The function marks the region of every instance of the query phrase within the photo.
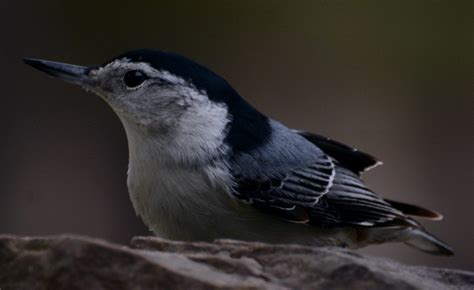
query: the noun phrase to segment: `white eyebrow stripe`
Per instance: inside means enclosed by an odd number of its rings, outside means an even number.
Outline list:
[[[160,70],[158,71],[159,73],[161,78],[172,83],[182,85],[189,85],[184,79],[173,74],[168,71],[164,70]]]
[[[122,58],[113,61],[104,66],[89,72],[93,75],[98,75],[104,72],[110,71],[118,69],[140,70],[150,75],[151,78],[160,78],[169,82],[177,85],[188,86],[194,86],[182,78],[166,70],[159,70],[153,67],[149,63],[145,62],[131,62],[131,60],[127,58]]]

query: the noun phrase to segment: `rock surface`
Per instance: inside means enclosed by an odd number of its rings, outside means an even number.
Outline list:
[[[95,239],[68,235],[48,237],[19,237],[0,234],[0,290],[15,289],[474,289],[474,273],[454,270],[409,266],[404,265],[388,260],[364,256],[348,250],[333,248],[315,248],[293,245],[273,245],[222,240],[213,243],[183,242],[170,241],[151,237],[135,237],[129,246],[122,246]]]

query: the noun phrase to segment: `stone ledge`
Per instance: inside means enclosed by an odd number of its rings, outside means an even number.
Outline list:
[[[0,235],[0,286],[1,290],[14,289],[431,289],[474,289],[474,273],[464,271],[404,265],[390,260],[362,255],[352,251],[336,248],[316,248],[294,245],[274,245],[261,243],[221,240],[211,243],[171,241],[152,237],[134,237],[129,246],[123,246],[92,238],[69,235],[42,237],[21,237],[9,235]]]

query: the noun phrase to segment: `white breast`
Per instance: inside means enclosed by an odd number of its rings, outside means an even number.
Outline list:
[[[206,154],[188,148],[193,145],[188,141],[186,149],[172,144],[163,144],[164,139],[157,139],[145,136],[135,128],[123,121],[127,133],[130,155],[128,177],[128,185],[131,199],[136,212],[153,231],[164,237],[179,239],[207,239],[218,231],[217,224],[218,217],[232,217],[232,207],[236,202],[231,199],[228,186],[232,184],[231,176],[225,162],[217,157],[212,160],[194,163],[192,159]],[[216,153],[223,148],[208,148]],[[185,161],[185,154],[192,154],[192,158],[187,158],[188,162]],[[217,143],[207,143],[217,147]],[[201,145],[200,149],[204,149]]]
[[[177,239],[206,239],[216,231],[216,218],[233,215],[231,208],[232,201],[219,179],[227,179],[226,174],[210,174],[209,170],[215,172],[216,168],[209,168],[202,170],[179,168],[171,168],[165,165],[153,169],[153,174],[145,177],[142,170],[131,163],[129,171],[128,183],[131,199],[136,211],[153,231],[162,236]]]

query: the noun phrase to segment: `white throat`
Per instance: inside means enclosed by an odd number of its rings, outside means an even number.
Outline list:
[[[182,237],[179,227],[194,228],[198,231],[206,232],[202,228],[210,223],[200,215],[213,216],[224,207],[222,203],[229,203],[229,185],[233,184],[224,156],[227,149],[223,141],[227,121],[217,126],[204,122],[198,122],[199,118],[194,118],[194,126],[189,122],[193,121],[185,116],[179,123],[177,128],[165,136],[154,135],[154,132],[149,132],[121,118],[126,131],[129,147],[129,157],[128,184],[131,199],[136,212],[153,231],[160,235],[171,238],[187,239],[186,235]],[[221,116],[215,116],[217,120],[227,120]],[[221,114],[220,110],[212,110]],[[189,231],[189,235],[196,234]]]

